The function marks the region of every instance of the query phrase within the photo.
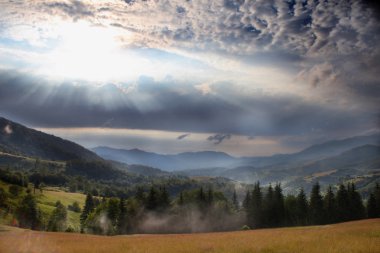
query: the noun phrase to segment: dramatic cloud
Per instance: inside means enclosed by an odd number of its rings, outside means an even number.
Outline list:
[[[122,1],[118,0],[96,1],[85,1],[67,0],[62,1],[2,2],[2,34],[11,39],[33,43],[46,44],[52,39],[59,39],[61,35],[55,31],[61,25],[59,18],[66,20],[71,17],[72,22],[85,21],[96,27],[115,27],[119,29],[118,39],[125,48],[157,48],[182,54],[193,59],[197,59],[222,68],[219,58],[208,60],[215,56],[250,65],[277,65],[284,69],[291,68],[299,73],[299,82],[314,86],[318,85],[333,86],[338,84],[349,93],[356,93],[361,96],[363,90],[370,96],[376,88],[371,80],[377,80],[377,71],[379,67],[380,57],[379,37],[380,25],[372,7],[361,1],[269,1],[265,0],[253,1],[232,1],[228,0],[212,1]]]
[[[54,127],[102,127],[144,129],[209,133],[220,133],[244,135],[248,136],[257,135],[270,135],[304,134],[343,131],[351,132],[359,129],[361,131],[375,127],[372,112],[366,112],[366,107],[347,108],[348,104],[338,105],[335,100],[319,103],[306,100],[296,96],[265,93],[252,91],[243,93],[239,92],[239,88],[230,83],[216,84],[213,93],[204,95],[193,86],[179,83],[169,79],[164,82],[157,82],[148,78],[140,78],[137,83],[121,86],[110,84],[95,86],[84,83],[80,84],[67,82],[54,84],[40,78],[21,74],[16,72],[12,73],[0,72],[0,103],[2,112],[15,118],[23,119],[37,126]]]
[[[83,18],[92,17],[95,15],[94,12],[93,8],[92,8],[88,5],[87,5],[80,1],[74,0],[68,2],[60,1],[56,1],[45,3],[46,8],[44,9],[51,15],[65,15],[72,18],[76,21]]]
[[[194,134],[205,134],[203,142],[220,147],[237,147],[243,142],[238,136],[254,146],[264,135],[270,143],[272,138],[298,140],[304,144],[324,138],[333,138],[375,131],[379,128],[380,82],[378,76],[380,65],[380,25],[377,7],[367,1],[311,0],[280,1],[268,0],[246,1],[221,0],[215,1],[124,0],[84,1],[70,0],[2,1],[0,5],[0,114],[37,127],[87,127],[113,129],[122,128],[173,132],[171,138],[179,143],[193,140]]]

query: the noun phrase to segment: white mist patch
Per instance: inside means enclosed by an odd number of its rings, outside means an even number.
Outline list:
[[[113,231],[111,222],[107,216],[106,212],[103,212],[98,215],[93,215],[85,222],[87,222],[86,227],[87,225],[86,232],[89,233],[107,235],[112,234]]]
[[[9,135],[13,133],[13,132],[12,128],[10,124],[7,124],[4,128],[4,132]]]
[[[137,233],[195,233],[215,231],[226,231],[237,230],[245,224],[245,215],[236,214],[234,215],[225,211],[227,209],[219,203],[215,203],[214,205],[203,210],[200,209],[195,205],[190,204],[180,207],[171,213],[159,213],[151,212],[146,214],[137,228]]]
[[[142,233],[183,233],[188,232],[186,233],[204,232],[212,230],[207,219],[202,219],[202,214],[196,207],[188,205],[186,206],[186,210],[182,210],[182,215],[177,214],[173,213],[168,214],[156,213],[152,212],[145,215],[143,222],[139,224],[138,231]]]

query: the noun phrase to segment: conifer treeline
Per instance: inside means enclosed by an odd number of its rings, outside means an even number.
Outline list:
[[[376,184],[375,188],[370,192],[365,207],[361,196],[357,191],[354,184],[339,185],[336,190],[330,187],[322,195],[319,183],[313,185],[309,198],[301,188],[297,195],[284,196],[280,183],[274,186],[262,187],[257,182],[251,190],[247,191],[241,206],[236,192],[233,193],[231,199],[227,199],[222,192],[215,191],[211,188],[206,189],[200,188],[180,192],[176,198],[171,198],[165,186],[151,187],[147,192],[141,188],[136,191],[135,195],[127,198],[110,198],[87,195],[84,207],[80,208],[78,202],[66,207],[58,201],[54,210],[50,215],[44,217],[39,209],[35,198],[30,189],[26,190],[26,195],[20,195],[19,186],[12,185],[7,191],[0,187],[0,207],[7,212],[13,214],[19,226],[38,230],[61,231],[78,231],[79,229],[67,226],[67,209],[76,212],[80,213],[81,232],[100,234],[121,234],[150,232],[157,233],[174,233],[237,230],[241,228],[256,228],[328,224],[366,218],[380,218],[380,185]],[[160,220],[160,226],[152,228],[141,226],[151,215]],[[10,201],[15,196],[20,196],[19,202]]]
[[[165,186],[161,187],[151,187],[149,191],[145,193],[142,188],[138,188],[134,197],[126,199],[113,197],[108,199],[104,198],[100,201],[99,198],[95,197],[90,194],[87,194],[84,207],[80,218],[81,228],[81,232],[89,232],[97,234],[124,234],[129,233],[135,230],[136,223],[139,222],[143,215],[142,210],[164,213],[170,205],[170,199],[169,194]],[[106,224],[101,224],[99,217],[101,216],[105,218]]]
[[[323,195],[317,182],[313,187],[308,198],[302,188],[297,195],[284,195],[280,184],[263,188],[257,182],[251,190],[247,191],[241,207],[235,191],[233,194],[231,200],[227,200],[221,192],[214,192],[211,188],[207,190],[201,188],[192,192],[180,193],[175,200],[171,201],[164,186],[157,189],[153,187],[147,192],[137,191],[135,196],[127,200],[112,198],[94,206],[92,197],[88,194],[82,217],[82,227],[86,227],[88,232],[97,233],[103,233],[95,228],[99,225],[94,224],[94,217],[102,212],[96,210],[106,210],[107,216],[111,223],[111,233],[127,233],[135,231],[136,224],[144,218],[143,214],[144,210],[162,214],[175,213],[180,216],[185,214],[182,212],[192,204],[202,213],[204,223],[211,217],[216,218],[216,213],[222,209],[225,213],[223,217],[237,217],[245,214],[246,219],[235,219],[236,223],[232,226],[237,229],[246,223],[249,228],[256,228],[329,224],[366,218],[380,217],[380,187],[378,183],[370,196],[365,207],[361,196],[357,191],[353,183],[339,185],[336,191],[330,186]],[[214,223],[223,223],[223,220],[214,219]],[[185,207],[182,211],[178,207]]]
[[[243,202],[243,207],[246,212],[248,225],[252,228],[259,228],[285,226],[318,225],[362,219],[367,217],[371,218],[380,217],[380,187],[377,183],[374,192],[370,194],[366,210],[361,197],[357,191],[354,184],[350,183],[346,185],[341,184],[335,193],[330,185],[323,197],[319,185],[317,182],[312,188],[309,200],[302,188],[296,196],[292,195],[283,196],[281,184],[276,184],[274,188],[270,185],[265,190],[257,182],[251,191],[247,191],[245,198]]]

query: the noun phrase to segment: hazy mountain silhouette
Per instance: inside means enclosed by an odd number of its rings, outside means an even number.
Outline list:
[[[97,161],[102,159],[93,152],[73,142],[29,128],[4,118],[0,117],[0,151],[32,157],[36,157],[51,160],[59,160],[63,161],[79,159],[86,160],[93,160]]]
[[[97,147],[92,150],[103,158],[131,164],[139,164],[159,168],[164,170],[173,171],[192,169],[219,168],[229,168],[249,166],[258,167],[264,167],[277,165],[294,164],[301,162],[318,160],[336,155],[356,147],[368,144],[378,145],[380,138],[379,134],[367,136],[358,136],[341,140],[334,140],[311,146],[299,152],[292,154],[281,154],[264,157],[234,157],[222,152],[205,151],[199,152],[188,152],[171,155],[158,154],[137,149],[126,150],[124,149],[116,149],[108,147]]]
[[[222,152],[207,151],[195,152],[188,152],[172,155],[166,155],[149,152],[137,149],[126,150],[122,149],[116,149],[108,147],[97,147],[92,150],[105,159],[113,160],[129,164],[139,164],[171,171],[179,170],[211,167],[220,166],[229,166],[235,164],[238,160],[238,159]]]

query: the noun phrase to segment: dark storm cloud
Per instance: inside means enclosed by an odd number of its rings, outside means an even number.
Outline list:
[[[88,17],[92,17],[95,15],[94,11],[91,6],[77,0],[71,0],[67,2],[59,1],[44,3],[45,8],[44,9],[49,13],[53,15],[62,14],[71,18],[76,21],[76,20],[83,19]]]
[[[187,134],[183,134],[177,137],[178,140],[181,140],[188,137],[189,136],[191,135],[188,133]]]
[[[210,136],[206,139],[209,141],[211,141],[216,145],[217,145],[221,143],[226,140],[229,140],[231,138],[231,134],[217,134]]]
[[[214,84],[212,93],[204,95],[190,85],[185,85],[171,81],[157,83],[152,79],[142,78],[125,93],[125,88],[111,84],[101,86],[97,86],[87,83],[79,84],[75,82],[71,83],[50,84],[45,80],[16,72],[0,71],[0,113],[39,127],[101,127],[147,129],[190,132],[217,133],[224,133],[224,139],[233,134],[250,136],[265,135],[293,135],[341,131],[339,132],[373,128],[377,123],[374,118],[375,111],[370,111],[356,107],[340,107],[335,104],[322,104],[309,102],[297,96],[277,95],[261,93],[248,95],[237,91],[232,83]],[[218,143],[219,136],[214,136],[213,140]]]

